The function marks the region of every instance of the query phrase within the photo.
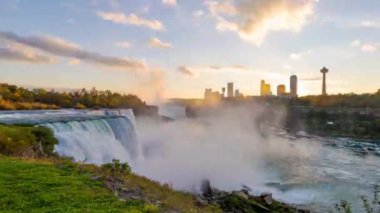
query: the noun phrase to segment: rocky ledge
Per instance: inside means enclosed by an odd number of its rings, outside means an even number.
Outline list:
[[[204,180],[201,184],[201,193],[197,196],[197,200],[200,205],[218,205],[225,212],[232,212],[237,213],[241,212],[248,213],[258,213],[277,212],[292,213],[290,212],[299,213],[309,213],[310,211],[298,208],[294,206],[277,201],[272,198],[272,194],[268,193],[264,193],[259,196],[254,196],[250,194],[251,190],[248,186],[243,186],[241,190],[237,191],[230,192],[222,191],[212,187],[208,180]]]

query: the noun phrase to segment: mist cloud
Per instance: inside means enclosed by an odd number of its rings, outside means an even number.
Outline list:
[[[148,120],[139,119],[137,123],[140,142],[145,153],[143,162],[140,167],[133,168],[137,173],[161,182],[170,184],[175,188],[189,191],[197,192],[196,186],[204,179],[209,179],[214,187],[225,190],[239,190],[243,184],[257,190],[269,190],[265,186],[266,182],[270,182],[270,175],[264,162],[274,162],[278,165],[286,160],[295,158],[299,160],[307,160],[317,155],[319,147],[309,143],[301,143],[296,145],[286,140],[271,135],[268,131],[265,135],[270,136],[265,139],[262,135],[266,128],[260,128],[255,121],[268,107],[256,105],[248,107],[229,107],[221,109],[214,108],[205,116],[195,119],[179,119],[173,122],[157,124]],[[280,121],[284,115],[280,112],[276,112],[274,117]],[[304,168],[297,171],[297,167],[291,167],[293,172],[302,173]]]
[[[18,35],[12,32],[8,32],[0,31],[0,39],[10,42],[12,42],[34,48],[41,51],[57,56],[68,58],[72,58],[87,62],[94,63],[106,66],[120,68],[128,70],[144,69],[148,68],[144,61],[139,60],[116,57],[108,56],[103,55],[99,53],[86,50],[73,43],[60,38],[53,37],[49,36],[31,36],[27,37]]]
[[[231,31],[235,32],[244,40],[256,45],[260,45],[271,32],[283,31],[298,32],[307,24],[309,18],[313,13],[314,7],[317,1],[315,0],[258,0],[254,1],[248,0],[225,0],[221,1],[208,1],[207,3],[210,12],[216,21],[216,28],[220,31]]]

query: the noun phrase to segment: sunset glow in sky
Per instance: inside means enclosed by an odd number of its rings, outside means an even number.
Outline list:
[[[380,86],[380,0],[374,0],[111,0],[79,0],[75,1],[57,0],[1,0],[0,8],[0,81],[25,86],[56,88],[88,88],[95,87],[100,90],[110,90],[141,95],[145,100],[155,100],[158,96],[166,98],[176,97],[191,98],[203,97],[204,88],[212,88],[218,90],[228,82],[234,82],[236,87],[245,95],[258,95],[260,83],[262,79],[271,84],[273,93],[277,84],[286,84],[288,91],[290,74],[298,75],[300,95],[321,94],[321,75],[319,71],[325,65],[330,71],[327,76],[328,93],[354,93],[375,92]]]

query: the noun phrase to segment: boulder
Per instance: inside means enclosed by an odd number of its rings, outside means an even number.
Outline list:
[[[272,194],[270,193],[262,193],[260,196],[260,197],[267,205],[271,205],[273,202]]]
[[[198,206],[204,206],[208,205],[208,201],[204,199],[204,198],[200,196],[196,196],[196,202]]]
[[[249,195],[249,191],[250,192],[253,190],[251,188],[245,185],[243,185],[241,191],[245,193],[247,195]]]
[[[232,194],[240,197],[244,199],[248,199],[248,196],[245,192],[241,191],[233,191]]]

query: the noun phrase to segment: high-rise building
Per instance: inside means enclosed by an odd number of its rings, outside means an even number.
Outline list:
[[[227,97],[230,98],[234,97],[234,93],[233,84],[234,83],[230,82],[227,84]]]
[[[206,88],[204,94],[204,99],[209,99],[212,95],[212,89],[210,89]]]
[[[222,98],[226,97],[225,96],[226,87],[225,89],[225,87],[222,87]]]
[[[296,75],[292,75],[290,78],[290,97],[294,98],[298,97],[297,88],[297,77]]]
[[[241,96],[240,95],[239,89],[236,89],[235,92],[235,97]]]
[[[260,95],[263,96],[271,96],[272,94],[271,90],[271,86],[270,84],[266,84],[264,80],[261,81],[260,90]]]
[[[285,85],[278,85],[277,88],[277,96],[282,97],[286,96],[286,89]]]
[[[212,89],[210,89],[206,88],[205,91],[204,96],[204,100],[205,100],[207,104],[216,104],[220,103],[222,96],[220,92],[216,91],[212,91]]]

